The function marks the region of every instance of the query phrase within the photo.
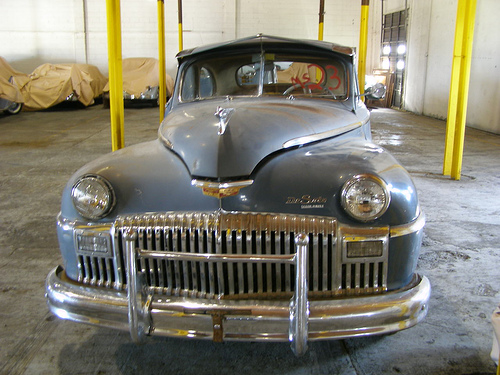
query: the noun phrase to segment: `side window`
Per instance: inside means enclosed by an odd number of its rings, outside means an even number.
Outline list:
[[[261,71],[261,63],[252,63],[240,67],[237,71],[236,75],[237,83],[240,87],[243,86],[258,85],[259,83]],[[266,62],[264,68],[264,84],[273,84],[277,82],[277,66],[272,62]]]
[[[195,98],[195,72],[196,68],[195,65],[191,65],[185,72],[183,78],[181,96],[183,101],[193,101]]]
[[[250,65],[245,65],[239,68],[236,75],[237,81],[238,86],[252,85],[257,85],[259,77],[258,73],[259,71],[259,64],[248,64]]]
[[[212,76],[208,70],[204,67],[202,67],[200,71],[200,98],[205,98],[210,97],[214,95],[214,82]]]
[[[209,70],[204,67],[200,69],[197,65],[193,64],[185,71],[182,86],[181,95],[182,101],[193,101],[197,99],[202,99],[211,97],[214,95],[215,87],[214,80]]]

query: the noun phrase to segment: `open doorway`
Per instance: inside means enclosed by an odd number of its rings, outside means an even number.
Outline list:
[[[390,105],[394,107],[401,108],[402,106],[404,79],[406,63],[407,41],[407,15],[408,9],[383,15],[381,55],[383,69],[388,70],[394,74],[394,91]]]

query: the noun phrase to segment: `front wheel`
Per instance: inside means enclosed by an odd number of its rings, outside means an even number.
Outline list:
[[[18,114],[21,110],[23,105],[24,104],[20,103],[13,102],[4,112],[11,115]]]

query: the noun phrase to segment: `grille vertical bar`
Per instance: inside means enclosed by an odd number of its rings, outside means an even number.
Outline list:
[[[239,230],[233,230],[231,234],[231,247],[237,255],[243,255],[243,245],[242,236]],[[244,294],[249,287],[245,288],[244,265],[245,264],[239,263],[236,265],[237,269],[238,291],[239,294]]]
[[[95,286],[110,288],[116,287],[116,268],[113,259],[108,257],[98,257],[82,255],[77,256],[78,266],[78,281],[85,284]]]

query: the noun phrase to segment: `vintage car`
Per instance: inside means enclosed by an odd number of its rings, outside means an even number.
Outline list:
[[[174,90],[156,140],[128,147],[98,159],[77,171],[64,189],[57,229],[64,264],[48,274],[46,290],[50,310],[60,318],[130,331],[133,341],[142,341],[148,334],[216,340],[264,340],[289,341],[297,356],[306,352],[308,340],[332,339],[392,333],[415,325],[426,316],[430,294],[429,280],[415,272],[425,220],[418,201],[416,189],[409,174],[385,149],[371,142],[369,113],[359,96],[352,49],[321,41],[302,41],[259,35],[250,38],[182,51],[177,55],[179,66]]]
[[[136,57],[123,59],[122,65],[123,75],[123,97],[125,106],[129,106],[137,104],[148,104],[154,106],[158,106],[159,102],[159,61],[154,58],[142,58]],[[166,73],[166,99],[170,98],[172,94],[174,82],[171,76]],[[104,88],[103,101],[104,108],[109,108],[109,89],[109,81]]]

